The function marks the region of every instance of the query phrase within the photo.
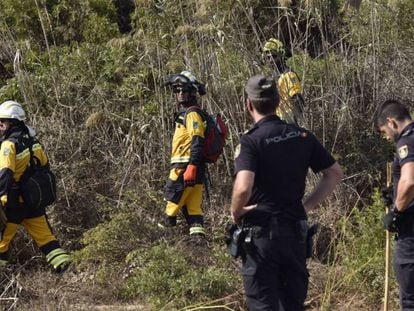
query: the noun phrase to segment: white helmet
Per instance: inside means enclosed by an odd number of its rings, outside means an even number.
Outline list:
[[[188,78],[190,82],[190,83],[195,84],[197,80],[194,75],[190,72],[186,70],[183,71],[179,74],[182,75]]]
[[[190,71],[185,70],[181,72],[180,75],[186,77],[189,81],[190,84],[197,90],[200,95],[204,95],[206,94],[206,90],[205,85],[199,82],[196,78]]]
[[[25,121],[26,117],[25,113],[21,105],[15,101],[10,100],[3,102],[0,106],[0,119],[16,119],[20,121]]]

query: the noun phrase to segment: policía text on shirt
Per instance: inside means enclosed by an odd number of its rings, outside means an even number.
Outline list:
[[[300,131],[292,131],[294,132],[290,132],[284,135],[272,137],[273,138],[268,138],[265,140],[266,144],[274,143],[278,143],[284,141],[301,136],[302,132]]]

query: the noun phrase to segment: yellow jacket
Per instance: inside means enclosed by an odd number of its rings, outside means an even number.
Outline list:
[[[199,165],[202,161],[202,151],[204,144],[205,133],[206,127],[206,123],[202,116],[196,110],[190,109],[192,110],[186,113],[186,110],[181,110],[175,120],[175,131],[173,137],[172,145],[171,164],[177,167],[183,167],[190,163],[192,164]]]
[[[295,72],[290,70],[287,70],[280,75],[277,81],[280,98],[280,102],[279,106],[276,110],[276,114],[282,119],[289,123],[294,123],[298,113],[297,109],[291,99],[294,95],[298,94],[302,94],[303,90],[299,78]]]
[[[23,174],[28,167],[30,162],[30,152],[29,147],[24,140],[29,138],[29,134],[25,131],[17,127],[11,129],[11,131],[1,144],[0,151],[0,200],[3,206],[7,203],[7,195],[12,185],[19,182]],[[47,157],[42,147],[38,141],[34,139],[34,142],[32,146],[32,150],[35,157],[39,160],[41,165],[43,166],[47,165],[48,161]]]

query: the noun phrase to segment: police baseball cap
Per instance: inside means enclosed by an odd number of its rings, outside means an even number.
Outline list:
[[[255,75],[248,80],[246,85],[245,90],[250,100],[277,100],[279,96],[277,90],[275,81],[273,78],[262,75]]]

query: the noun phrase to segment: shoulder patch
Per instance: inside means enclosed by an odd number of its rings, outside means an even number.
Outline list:
[[[6,147],[3,152],[3,156],[7,156],[5,157],[9,156],[10,152],[10,148],[8,147]]]
[[[193,127],[194,129],[198,129],[199,128],[199,124],[198,121],[193,121]]]
[[[406,145],[404,145],[399,148],[398,147],[398,152],[400,159],[403,159],[407,157],[408,155],[408,146]]]
[[[234,159],[235,159],[239,156],[241,148],[241,146],[242,145],[238,144],[235,149],[234,155]]]

